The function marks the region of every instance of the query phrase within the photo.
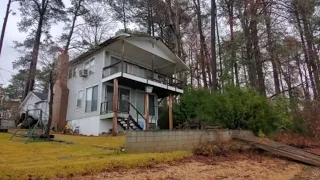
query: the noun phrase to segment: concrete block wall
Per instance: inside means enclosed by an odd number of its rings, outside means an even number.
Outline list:
[[[159,131],[130,131],[126,133],[126,141],[125,148],[127,152],[132,153],[158,152],[165,152],[183,150],[191,150],[201,142],[213,141],[226,142],[231,140],[233,134],[239,133],[239,131],[225,130],[175,130],[171,131],[167,130],[163,130]],[[241,131],[241,135],[252,135],[251,131]]]
[[[1,126],[9,128],[15,127],[15,121],[13,120],[1,120]]]

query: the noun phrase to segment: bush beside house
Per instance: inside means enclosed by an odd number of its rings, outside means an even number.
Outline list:
[[[238,128],[251,130],[258,135],[270,134],[277,131],[284,129],[289,126],[290,123],[288,119],[289,115],[287,109],[287,102],[281,99],[271,100],[259,95],[258,93],[252,90],[244,88],[228,87],[223,93],[215,92],[211,93],[209,89],[195,89],[189,88],[185,89],[185,93],[181,96],[177,103],[175,103],[173,108],[174,124],[176,126],[188,120],[199,120],[211,125],[218,125],[224,128],[234,129],[238,129]],[[166,128],[167,124],[167,113],[164,107],[161,111],[160,120],[159,124],[161,128]]]

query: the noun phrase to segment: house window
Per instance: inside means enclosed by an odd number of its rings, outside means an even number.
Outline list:
[[[95,71],[95,59],[94,58],[90,60],[86,62],[85,61],[85,65],[84,69],[88,70],[89,71],[89,75],[93,74]]]
[[[86,105],[85,110],[86,112],[90,112],[97,111],[98,101],[98,86],[94,86],[94,87],[87,88],[86,93]]]
[[[78,90],[77,101],[77,108],[81,108],[82,106],[83,92],[81,89],[79,92]]]
[[[69,76],[68,76],[70,80],[72,77],[76,77],[77,69],[77,67],[76,67],[69,69]]]

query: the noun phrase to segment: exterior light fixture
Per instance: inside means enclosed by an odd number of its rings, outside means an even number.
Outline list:
[[[146,86],[145,88],[145,92],[148,93],[152,93],[153,89],[153,87],[151,86]]]

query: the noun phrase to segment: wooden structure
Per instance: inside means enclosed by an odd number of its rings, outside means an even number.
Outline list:
[[[308,164],[320,167],[320,156],[316,154],[305,151],[301,149],[290,146],[272,141],[272,140],[253,137],[234,136],[233,138],[253,145],[255,147],[269,152],[273,154],[285,157],[294,160],[302,162]]]

